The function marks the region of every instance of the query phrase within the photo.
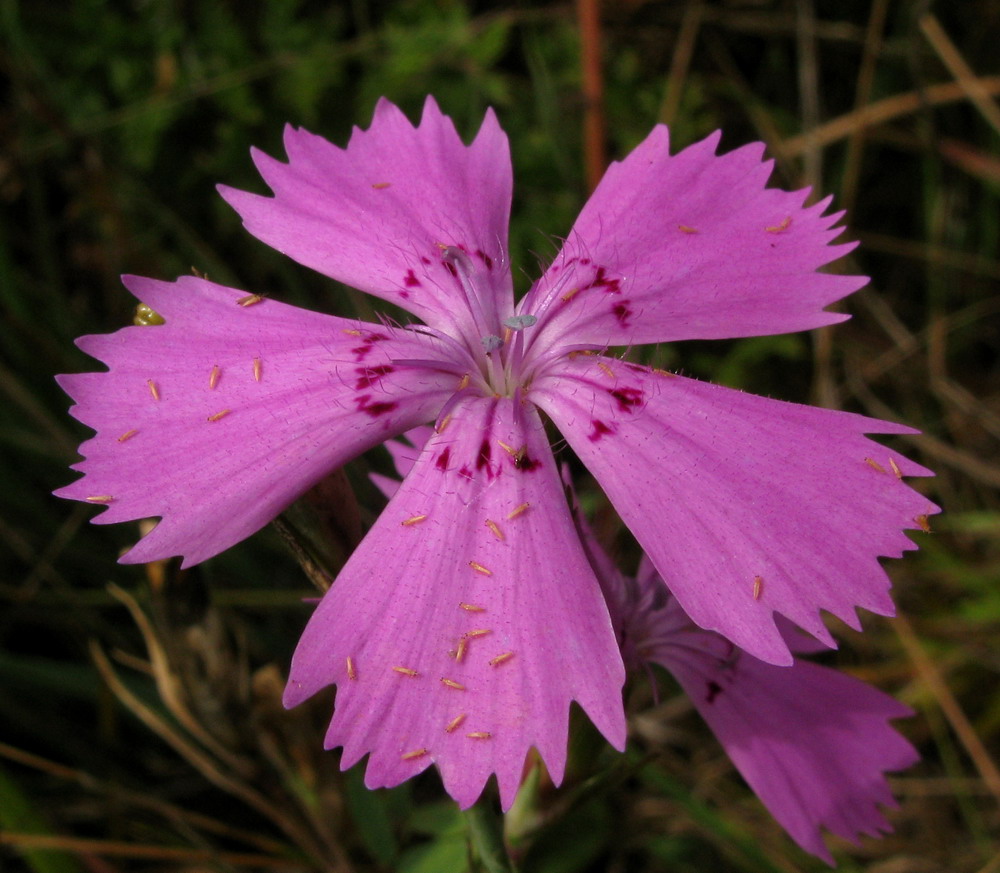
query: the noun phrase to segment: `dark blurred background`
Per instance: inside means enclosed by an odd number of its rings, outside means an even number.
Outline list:
[[[842,870],[999,873],[1000,674],[1000,404],[1000,149],[1000,6],[990,0],[936,3],[893,0],[653,0],[488,3],[457,0],[201,0],[0,0],[0,831],[0,869],[38,873],[234,870],[454,871],[494,868],[470,857],[466,826],[431,773],[394,791],[366,792],[358,770],[339,775],[336,754],[320,751],[329,698],[287,714],[279,707],[282,677],[314,591],[273,529],[184,574],[172,564],[121,566],[114,559],[139,536],[135,525],[90,526],[94,508],[54,499],[88,431],[65,414],[69,404],[51,376],[94,368],[72,339],[131,323],[135,306],[117,276],[131,272],[169,279],[196,268],[218,281],[339,315],[366,314],[368,302],[253,240],[213,189],[217,182],[263,191],[247,153],[251,144],[280,156],[283,124],[300,124],[341,144],[384,94],[414,117],[431,92],[468,138],[492,105],[511,139],[516,174],[511,253],[521,291],[570,226],[604,162],[623,156],[658,122],[669,123],[675,150],[722,127],[724,150],[762,139],[777,162],[774,183],[834,194],[860,247],[836,268],[873,277],[844,307],[854,318],[830,331],[757,339],[679,344],[660,350],[657,364],[763,394],[905,421],[924,432],[893,444],[939,474],[917,485],[945,507],[916,555],[888,563],[902,619],[865,618],[865,635],[837,628],[846,645],[830,661],[896,694],[919,713],[899,727],[923,751],[923,763],[891,780],[900,802],[893,837],[856,846],[833,843]],[[508,836],[525,871],[816,871],[826,866],[796,849],[748,791],[711,737],[667,683],[655,707],[647,686],[631,689],[632,752],[613,756],[582,726],[565,790],[507,820]],[[607,542],[629,569],[637,552],[596,492],[584,496]],[[381,507],[365,473],[387,462],[374,453],[349,471],[363,523]],[[353,535],[340,528],[324,559],[336,566]]]

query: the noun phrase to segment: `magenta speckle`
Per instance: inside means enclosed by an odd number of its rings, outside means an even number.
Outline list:
[[[594,430],[588,435],[588,439],[592,442],[596,442],[606,435],[611,435],[615,432],[612,426],[609,425],[602,421],[594,419],[591,423]]]
[[[489,469],[489,463],[491,459],[491,446],[488,440],[484,439],[481,444],[476,460],[476,469],[479,470],[485,468]]]
[[[394,371],[394,367],[390,365],[380,365],[378,366],[361,367],[356,370],[358,375],[358,379],[355,385],[355,390],[360,390],[369,387],[381,377]]]
[[[369,402],[371,399],[371,394],[366,394],[355,398],[355,402],[359,411],[364,413],[374,418],[392,411],[397,408],[398,403],[394,401],[382,401],[373,403]]]
[[[409,269],[404,277],[404,285],[407,287],[420,287],[421,283],[412,269]]]
[[[612,311],[623,327],[628,325],[628,321],[632,314],[632,310],[627,304],[631,301],[625,300],[617,303],[612,307]]]
[[[436,459],[435,466],[442,471],[446,471],[448,467],[450,455],[450,447],[445,447]]]
[[[723,690],[719,684],[713,680],[710,680],[707,684],[707,689],[705,701],[710,704],[714,703],[716,698]]]
[[[459,471],[459,475],[471,480],[473,477],[473,473],[471,469],[467,465],[463,465]]]
[[[616,389],[609,389],[610,395],[616,399],[620,410],[629,412],[633,411],[634,407],[641,405],[644,395],[641,389],[630,387],[624,387]]]
[[[492,270],[493,266],[493,259],[483,251],[477,248],[476,254],[482,261],[488,270]]]

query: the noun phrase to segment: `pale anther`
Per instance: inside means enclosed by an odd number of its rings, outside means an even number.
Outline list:
[[[485,524],[499,541],[504,541],[505,539],[503,532],[497,524],[497,523],[487,518]]]
[[[419,675],[418,671],[408,668],[400,666],[394,666],[392,670],[406,676],[413,678],[418,677]]]
[[[484,731],[476,731],[465,734],[468,738],[477,739],[490,739],[492,735],[490,732]]]
[[[262,359],[256,356],[253,360],[253,370],[254,380],[259,383],[262,377]]]
[[[357,679],[357,673],[353,658],[348,656],[346,659],[346,670],[348,679],[353,681]]]
[[[885,473],[886,471],[884,467],[876,461],[869,457],[867,457],[863,460],[871,467],[877,471],[881,473]]]
[[[216,363],[213,367],[210,373],[209,380],[209,389],[215,389],[218,383],[221,373],[220,367]]]
[[[423,521],[428,517],[426,514],[422,514],[409,517],[401,522],[401,526],[412,526],[418,524]]]
[[[763,578],[759,575],[754,576],[753,589],[753,598],[755,601],[760,599],[763,589]]]
[[[151,379],[147,380],[147,385],[152,396],[155,401],[160,401],[160,395],[157,384]]]
[[[95,496],[89,496],[85,498],[86,501],[94,503],[106,504],[114,501],[114,497],[110,495],[97,495]]]
[[[474,561],[470,561],[469,565],[472,569],[481,574],[487,576],[492,576],[493,574],[491,570],[479,563]]]
[[[414,750],[403,754],[401,757],[402,760],[411,760],[423,757],[428,754],[428,750],[425,747],[420,749]]]
[[[251,294],[237,299],[237,304],[243,307],[249,307],[260,303],[265,298],[261,295],[257,294]]]
[[[467,715],[464,713],[457,716],[449,722],[445,729],[446,732],[450,733],[457,729],[466,719]]]
[[[207,421],[212,422],[218,421],[231,413],[231,409],[224,409],[207,417]]]
[[[454,680],[447,678],[442,677],[440,681],[444,685],[457,690],[466,691],[466,686]]]
[[[525,512],[530,508],[530,503],[526,502],[520,505],[507,515],[507,520],[511,520],[519,516]]]
[[[132,429],[127,431],[117,438],[117,442],[124,442],[128,440],[134,436],[138,433],[138,429]]]
[[[463,602],[459,604],[462,609],[469,612],[483,612],[487,610],[483,607]]]
[[[476,629],[466,632],[463,636],[466,638],[472,639],[488,635],[492,633],[492,629]]]
[[[902,479],[903,475],[901,470],[895,461],[891,456],[889,459],[889,463],[896,477]]]
[[[452,419],[454,417],[450,413],[445,416],[437,426],[436,431],[438,434],[443,433]]]
[[[498,666],[508,661],[514,657],[514,651],[507,651],[490,659],[489,664],[492,666]]]

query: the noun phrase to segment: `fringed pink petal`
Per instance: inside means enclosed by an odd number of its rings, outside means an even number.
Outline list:
[[[98,432],[80,447],[85,460],[73,467],[86,475],[56,494],[108,507],[95,521],[105,523],[160,516],[161,522],[122,560],[135,563],[183,554],[186,566],[202,561],[255,532],[323,476],[364,450],[433,417],[457,383],[455,375],[395,365],[394,360],[440,358],[440,344],[425,335],[313,313],[190,276],[173,283],[126,276],[128,288],[167,320],[163,326],[127,327],[114,334],[82,337],[79,347],[107,365],[110,371],[62,376],[59,382],[77,403],[71,414]]]
[[[674,600],[660,615],[658,639],[644,646],[646,660],[658,662],[676,677],[751,788],[786,831],[804,849],[833,865],[833,859],[823,840],[821,829],[856,843],[860,835],[879,836],[892,830],[879,806],[896,807],[884,773],[907,768],[919,759],[915,750],[888,722],[914,714],[883,692],[838,671],[797,659],[790,668],[767,664],[737,649],[717,634],[695,628]]]
[[[513,399],[466,398],[457,404],[445,429],[432,435],[412,470],[312,616],[294,656],[284,703],[293,706],[330,684],[337,684],[336,706],[327,737],[327,747],[344,746],[342,765],[346,769],[368,753],[367,786],[393,786],[436,763],[447,791],[465,808],[474,803],[491,774],[496,774],[504,810],[513,803],[529,748],[536,747],[557,783],[565,766],[569,704],[575,699],[614,746],[624,747],[625,729],[621,693],[624,674],[611,623],[597,583],[574,530],[542,424],[532,408]]]
[[[903,475],[929,475],[928,471],[863,436],[867,433],[908,433],[908,428],[855,415],[771,400],[605,358],[581,355],[565,360],[534,384],[530,397],[549,414],[583,462],[590,468],[685,610],[699,626],[717,631],[762,660],[788,665],[792,657],[774,621],[774,612],[784,616],[830,646],[835,645],[818,612],[825,609],[857,628],[856,607],[891,615],[890,582],[878,560],[916,547],[902,531],[926,526],[935,505],[903,483]]]
[[[826,306],[863,286],[865,277],[816,273],[817,269],[851,251],[853,244],[829,245],[842,232],[834,226],[843,213],[825,214],[829,199],[805,208],[806,191],[789,192],[765,187],[773,162],[762,160],[763,144],[748,145],[723,155],[716,155],[719,132],[671,157],[668,130],[660,125],[623,161],[612,164],[581,213],[559,254],[520,308],[541,318],[536,341],[541,347],[569,342],[604,347],[679,340],[757,336],[809,329],[843,320],[845,315],[823,311]]]
[[[299,262],[333,278],[391,302],[420,317],[427,324],[474,338],[498,331],[501,320],[510,316],[514,302],[506,248],[512,181],[508,141],[490,109],[475,140],[467,147],[432,98],[427,98],[421,123],[415,128],[395,105],[381,99],[369,130],[356,129],[344,150],[305,130],[288,127],[285,132],[286,164],[255,151],[253,160],[275,196],[265,197],[221,186],[220,193],[241,216],[250,233]],[[476,321],[480,314],[490,325]]]

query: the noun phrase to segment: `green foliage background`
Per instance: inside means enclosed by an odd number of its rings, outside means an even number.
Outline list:
[[[93,368],[71,340],[131,322],[133,302],[117,280],[126,271],[168,279],[196,268],[219,281],[325,311],[366,315],[369,302],[296,265],[250,238],[212,188],[218,182],[261,191],[247,148],[280,154],[282,125],[297,123],[342,144],[384,94],[415,117],[430,92],[469,137],[491,105],[512,139],[516,184],[511,250],[522,291],[586,199],[578,8],[567,2],[480,3],[458,0],[352,0],[345,2],[206,0],[0,0],[0,625],[0,867],[41,872],[221,869],[457,871],[507,868],[487,843],[500,821],[459,816],[431,774],[391,792],[369,792],[319,747],[329,700],[286,715],[276,701],[311,588],[273,530],[184,575],[175,566],[121,567],[114,559],[138,534],[132,526],[91,527],[92,509],[52,499],[87,431],[71,420],[52,374]],[[842,870],[998,872],[1000,550],[999,365],[1000,179],[997,44],[1000,10],[987,0],[940,5],[894,0],[608,0],[601,10],[608,157],[622,157],[659,121],[670,121],[676,149],[722,127],[724,149],[763,138],[777,160],[775,182],[835,193],[861,246],[842,266],[872,276],[872,284],[845,303],[854,319],[824,334],[677,345],[657,351],[657,364],[768,395],[856,410],[913,424],[925,432],[895,445],[939,473],[925,488],[947,509],[918,554],[890,565],[905,625],[867,618],[864,636],[837,628],[847,643],[835,662],[897,694],[919,711],[902,729],[924,752],[924,763],[892,781],[901,800],[895,836],[857,848],[835,844]],[[613,755],[580,723],[566,789],[540,785],[504,824],[512,858],[524,871],[788,871],[825,869],[789,842],[735,775],[718,746],[666,683],[657,707],[645,685],[629,691],[634,738],[628,756]],[[584,495],[608,543],[628,567],[637,554],[598,493]],[[380,509],[364,474],[387,463],[379,454],[350,471],[364,524]],[[145,638],[110,582],[133,594],[150,624]],[[347,534],[321,557],[335,565],[351,542]],[[871,104],[895,111],[870,125],[861,109]],[[975,73],[956,75],[948,44]],[[949,83],[940,101],[930,86]]]

